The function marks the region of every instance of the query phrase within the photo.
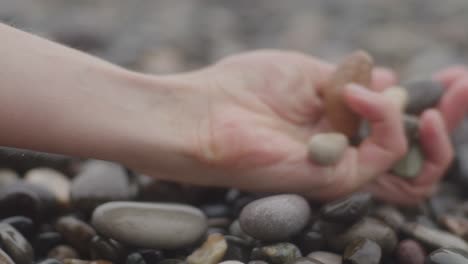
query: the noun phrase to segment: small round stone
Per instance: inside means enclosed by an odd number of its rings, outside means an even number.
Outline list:
[[[398,86],[393,86],[385,90],[381,93],[388,98],[403,111],[406,107],[408,103],[408,93],[405,88]]]
[[[378,244],[371,240],[362,238],[354,241],[347,246],[344,253],[343,258],[343,262],[346,264],[379,264],[382,256],[382,251]]]
[[[367,193],[358,193],[350,196],[337,201],[326,204],[321,210],[321,215],[325,220],[333,222],[337,222],[352,223],[360,219],[367,214],[368,211],[371,204],[371,195]]]
[[[307,255],[307,257],[311,259],[315,259],[325,264],[341,264],[342,262],[342,257],[339,255],[335,253],[323,251],[316,251]]]
[[[74,259],[79,257],[78,253],[72,247],[65,245],[60,245],[50,250],[47,256],[47,257],[56,259],[62,261],[66,259]]]
[[[406,112],[412,114],[419,114],[425,110],[429,108],[433,107],[438,103],[444,92],[444,89],[441,83],[431,80],[415,80],[413,81],[407,82],[402,85],[408,92],[408,103],[406,108]]]
[[[426,264],[464,264],[468,263],[468,253],[465,251],[457,249],[443,248],[441,248],[431,253],[426,259]]]
[[[320,165],[326,166],[335,164],[341,159],[345,152],[349,144],[347,137],[345,135],[338,133],[323,133],[313,135],[309,141],[308,148],[309,158]]]
[[[399,230],[403,225],[406,221],[404,215],[398,210],[394,207],[388,206],[383,206],[378,208],[375,212],[375,216],[382,221],[395,230]]]
[[[96,232],[93,227],[89,225],[85,222],[74,217],[70,216],[65,216],[58,219],[55,225],[56,230],[60,233],[69,244],[79,251],[82,255],[89,255],[89,244],[91,240],[96,234]]]
[[[413,240],[404,240],[399,243],[395,254],[399,264],[424,264],[426,254],[424,248],[417,242]]]
[[[195,251],[189,256],[188,256],[186,261],[190,264],[216,264],[220,262],[224,256],[227,249],[227,244],[225,238],[220,234],[211,234],[200,248]]]
[[[2,168],[4,169],[0,169],[0,188],[13,184],[19,181],[20,179],[18,174],[14,171],[10,169],[8,169]]]
[[[255,248],[252,250],[251,257],[252,260],[263,260],[269,263],[274,264],[282,264],[291,262],[303,256],[300,251],[294,244],[288,243],[279,243]]]
[[[291,194],[285,194],[267,197],[256,200],[245,206],[240,215],[239,219],[241,228],[249,235],[257,239],[264,241],[280,241],[285,240],[297,234],[308,224],[310,217],[310,208],[308,202],[300,196]]]
[[[26,173],[24,177],[25,181],[34,184],[39,185],[47,189],[56,196],[58,202],[64,207],[68,207],[70,203],[70,182],[68,178],[63,174],[55,170],[48,168],[35,168],[30,170]]]
[[[297,238],[296,243],[302,252],[306,254],[315,251],[322,249],[326,244],[326,240],[324,234],[321,232],[317,230],[309,230],[305,232],[304,232]]]
[[[206,232],[207,224],[206,218],[200,210],[194,207],[185,205],[164,203],[117,202],[111,202],[99,206],[94,212],[92,218],[92,223],[96,230],[103,235],[129,245],[145,248],[174,249],[185,247],[199,241]]]
[[[412,179],[420,175],[424,160],[424,157],[421,149],[418,144],[412,144],[409,149],[407,154],[393,166],[392,170],[394,174],[403,178],[408,179]]]

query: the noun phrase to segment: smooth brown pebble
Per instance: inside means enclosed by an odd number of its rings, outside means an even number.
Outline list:
[[[395,254],[399,264],[424,264],[426,254],[424,249],[423,248],[417,241],[411,240],[404,240],[399,243]]]
[[[195,251],[189,256],[187,257],[186,261],[190,264],[215,264],[219,263],[222,259],[227,249],[227,244],[225,238],[220,234],[211,234],[200,248]]]

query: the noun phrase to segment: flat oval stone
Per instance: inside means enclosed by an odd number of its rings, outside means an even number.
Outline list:
[[[90,213],[99,205],[107,202],[129,200],[132,194],[129,182],[125,171],[123,167],[115,163],[100,161],[91,161],[86,164],[82,170],[74,179],[71,186],[71,200],[74,207],[81,210],[86,213]]]
[[[315,259],[325,264],[341,264],[342,262],[342,256],[339,255],[335,253],[323,251],[314,251],[316,252],[312,252],[306,256],[309,258],[314,259]]]
[[[300,250],[294,245],[290,243],[280,243],[276,244],[265,246],[254,248],[251,254],[251,260],[263,260],[269,263],[274,264],[282,264],[292,262],[298,258],[302,257]]]
[[[47,189],[56,196],[57,200],[62,206],[67,207],[70,205],[70,182],[68,178],[63,174],[53,169],[47,168],[35,168],[30,170],[26,173],[24,177],[25,181],[30,183],[39,185]]]
[[[345,135],[338,133],[322,133],[313,135],[309,141],[308,148],[309,158],[320,165],[326,166],[336,164],[343,156],[349,144],[348,139]]]
[[[227,243],[223,235],[219,234],[211,234],[199,249],[198,249],[188,256],[186,260],[188,264],[216,264],[220,262],[224,256],[227,249]]]
[[[0,250],[0,263],[5,264],[15,264],[15,263],[1,248]]]
[[[89,255],[89,244],[91,240],[96,234],[96,232],[93,227],[92,227],[83,221],[71,216],[65,216],[58,219],[55,225],[56,230],[60,233],[69,244],[76,249],[83,255]]]
[[[397,236],[394,230],[382,222],[370,217],[366,217],[361,220],[353,225],[344,232],[337,235],[329,237],[328,240],[329,243],[332,248],[338,251],[344,250],[348,244],[355,240],[362,238],[370,239],[377,243],[381,247],[382,251],[385,255],[391,254],[395,248],[397,244]]]
[[[371,240],[362,238],[354,241],[347,246],[344,253],[343,258],[343,262],[346,264],[379,264],[382,256],[382,252],[380,246]]]
[[[443,248],[441,248],[431,253],[427,258],[425,263],[428,264],[464,264],[468,263],[468,253],[465,251],[457,249]]]
[[[243,208],[239,218],[241,228],[249,235],[257,239],[264,241],[279,241],[286,240],[300,232],[308,223],[310,218],[310,208],[308,202],[300,196],[291,194],[284,194],[259,199],[252,202]]]
[[[11,258],[16,264],[31,264],[34,258],[34,253],[33,249],[27,240],[15,229],[11,226],[5,223],[0,223],[0,243],[3,249]]]
[[[424,157],[419,145],[417,144],[412,144],[409,149],[406,155],[393,166],[392,171],[395,175],[408,179],[412,179],[418,176],[421,172],[424,161]]]
[[[145,248],[174,249],[184,247],[193,244],[203,237],[207,228],[206,218],[200,210],[191,206],[176,204],[125,202],[111,202],[99,206],[94,212],[92,218],[92,223],[98,232],[108,237],[127,244]]]
[[[424,248],[417,242],[413,240],[404,240],[399,243],[395,254],[399,264],[424,264],[426,254]]]
[[[454,248],[463,250],[468,251],[468,245],[465,241],[460,238],[449,233],[444,231],[431,228],[418,223],[407,223],[402,230],[402,231],[416,240],[429,247],[433,249],[444,248],[442,247],[450,248]]]
[[[416,80],[414,81],[406,82],[401,86],[407,89],[408,95],[408,103],[406,108],[406,112],[412,114],[420,114],[425,110],[432,107],[436,106],[445,91],[441,83],[431,80]]]
[[[321,211],[321,215],[325,220],[333,222],[338,222],[351,223],[355,222],[365,216],[367,213],[371,204],[371,195],[368,193],[357,193],[345,198],[329,203],[322,207]]]

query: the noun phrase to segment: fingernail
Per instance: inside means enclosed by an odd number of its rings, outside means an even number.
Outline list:
[[[362,96],[366,96],[370,94],[370,91],[368,90],[364,87],[360,85],[353,83],[346,85],[346,90],[347,88],[348,92],[354,94],[352,95]]]

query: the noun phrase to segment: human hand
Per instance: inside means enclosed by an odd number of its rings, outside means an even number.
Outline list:
[[[169,77],[175,80],[185,79],[187,83],[194,85],[201,96],[195,95],[178,109],[191,117],[192,125],[183,129],[188,131],[185,154],[186,160],[177,164],[173,170],[161,172],[156,168],[143,164],[144,172],[162,178],[197,184],[234,187],[254,191],[300,193],[315,199],[330,199],[353,192],[390,168],[407,150],[399,110],[389,99],[376,92],[350,85],[345,92],[346,100],[354,111],[370,122],[372,133],[359,147],[349,147],[340,162],[334,166],[326,167],[315,164],[307,158],[307,142],[312,134],[331,131],[325,114],[321,91],[333,72],[334,66],[302,54],[276,51],[257,51],[227,58],[212,66],[197,72]],[[386,70],[375,70],[373,74],[372,90],[380,90],[395,82],[394,76]],[[184,123],[184,117],[178,123]]]
[[[440,72],[434,76],[434,80],[441,82],[445,88],[446,91],[436,108],[427,110],[423,114],[421,118],[420,137],[426,160],[420,175],[415,180],[404,180],[395,176],[388,174],[379,177],[365,188],[377,197],[390,202],[412,205],[420,202],[437,190],[437,184],[450,164],[453,158],[453,149],[448,135],[457,127],[464,117],[468,106],[468,69],[463,66],[454,66]]]

